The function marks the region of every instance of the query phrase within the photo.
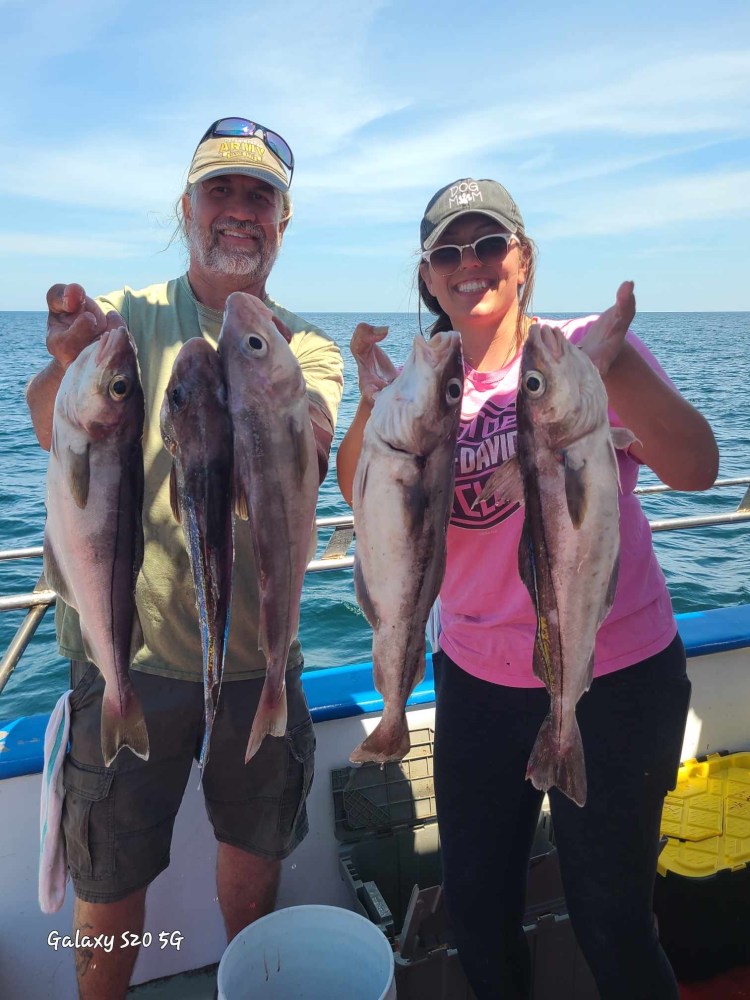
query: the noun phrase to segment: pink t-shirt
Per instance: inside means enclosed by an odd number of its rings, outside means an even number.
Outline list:
[[[535,607],[518,573],[518,546],[524,518],[523,505],[483,503],[472,510],[472,504],[492,471],[516,452],[516,400],[521,352],[504,369],[481,374],[465,366],[465,383],[456,459],[456,489],[447,540],[447,568],[440,594],[440,646],[462,669],[484,680],[513,687],[543,687],[532,671],[532,658],[536,627]],[[677,631],[666,581],[653,551],[651,530],[634,491],[637,482],[640,463],[625,452],[617,450],[621,484],[620,509],[621,550],[615,602],[597,635],[594,676],[599,676],[630,666],[666,648]],[[580,340],[597,316],[545,323],[560,327],[573,344]],[[627,340],[664,379],[669,379],[645,345],[629,330]],[[623,426],[613,409],[609,410],[610,423]]]

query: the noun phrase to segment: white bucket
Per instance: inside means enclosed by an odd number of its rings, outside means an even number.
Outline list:
[[[344,908],[322,905],[299,905],[276,911],[259,919],[241,931],[227,947],[219,964],[217,982],[219,1000],[337,1000],[395,1000],[394,961],[391,946],[382,931],[364,917]]]

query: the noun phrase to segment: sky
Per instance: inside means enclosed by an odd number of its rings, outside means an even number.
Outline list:
[[[629,4],[536,2],[413,0],[249,0],[212,5],[189,0],[0,0],[0,310],[44,310],[46,289],[55,282],[79,281],[92,294],[165,280],[185,270],[185,251],[173,236],[174,211],[196,143],[213,120],[239,114],[282,134],[295,152],[294,215],[267,290],[294,312],[414,312],[419,221],[435,190],[461,177],[494,178],[507,187],[521,208],[528,233],[540,247],[534,309],[542,313],[599,311],[611,304],[620,281],[633,279],[639,311],[750,310],[750,7],[745,0],[630,0]]]

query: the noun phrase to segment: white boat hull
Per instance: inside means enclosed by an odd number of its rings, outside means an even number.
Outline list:
[[[36,1000],[76,997],[73,948],[47,943],[71,933],[73,894],[69,885],[64,907],[54,915],[42,915],[37,900],[39,807],[41,776],[38,772],[0,779],[0,815],[3,824],[0,844],[0,996]],[[199,790],[197,765],[194,770],[175,826],[171,865],[149,888],[145,929],[151,937],[149,946],[141,948],[132,983],[136,984],[218,962],[225,947],[224,929],[216,897],[214,875],[216,849]],[[316,776],[308,804],[310,831],[304,842],[284,865],[278,906],[315,902],[352,908],[354,904],[340,876],[338,845],[335,839],[330,771],[347,765],[349,752],[376,726],[380,713],[360,714],[370,703],[366,697],[333,705],[322,696],[316,709],[313,696],[317,682],[328,683],[327,670],[304,675],[314,717],[341,716],[316,723]],[[694,688],[682,759],[723,751],[750,750],[750,640],[739,646],[735,635],[730,649],[700,654],[698,647],[689,651],[688,670]],[[408,717],[412,730],[434,726],[434,703],[409,708]],[[360,665],[354,669],[359,681],[347,690],[361,691],[368,672]],[[743,627],[750,622],[750,606],[743,617]],[[0,733],[0,752],[5,747]]]

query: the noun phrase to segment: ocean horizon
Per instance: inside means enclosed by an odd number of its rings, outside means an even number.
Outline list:
[[[639,312],[632,329],[651,349],[681,392],[711,423],[720,447],[720,479],[750,476],[750,426],[740,391],[750,380],[750,311],[707,312]],[[29,379],[49,361],[45,346],[46,311],[24,310],[0,312],[0,332],[5,354],[0,380],[0,551],[43,544],[46,455],[37,444],[23,397]],[[665,573],[676,613],[750,603],[750,524],[655,533],[656,552]],[[303,592],[300,633],[307,668],[322,668],[370,660],[371,631],[356,602],[350,568],[307,575]],[[328,475],[321,488],[317,516],[336,516],[350,513],[335,483],[335,451],[353,416],[358,400],[356,368],[347,346],[358,321],[389,326],[388,349],[395,363],[403,362],[419,329],[416,312],[322,313],[298,311],[337,340],[345,360],[345,387]],[[0,720],[49,711],[67,684],[67,663],[56,654],[52,611],[47,613],[21,662],[0,695]],[[643,508],[650,519],[728,512],[736,508],[747,487],[737,486],[700,494],[673,493],[643,496]],[[41,559],[0,561],[0,592],[4,596],[32,591],[41,570]],[[4,653],[26,612],[0,613],[0,650]],[[540,317],[562,319],[590,313],[543,311]],[[648,486],[658,482],[649,469],[642,470],[639,485]],[[423,329],[429,325],[429,317],[422,317]],[[329,533],[321,531],[322,543]]]

